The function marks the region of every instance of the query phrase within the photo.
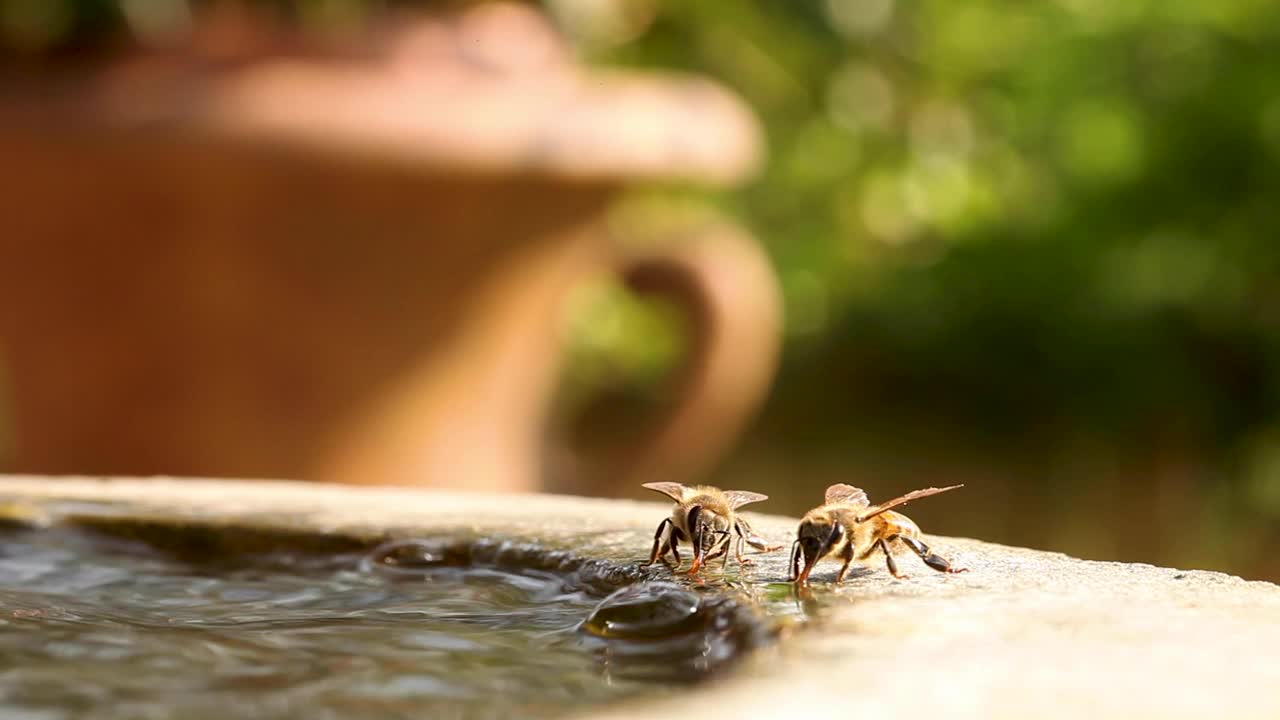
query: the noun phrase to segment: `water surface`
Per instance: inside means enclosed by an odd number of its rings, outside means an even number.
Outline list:
[[[547,716],[698,680],[726,664],[745,644],[723,607],[685,589],[662,583],[628,587],[606,601],[598,588],[587,588],[569,575],[525,568],[455,564],[428,544],[403,544],[389,551],[325,554],[278,551],[197,564],[143,542],[61,528],[5,530],[0,536],[0,716],[70,718],[387,717],[477,718]]]

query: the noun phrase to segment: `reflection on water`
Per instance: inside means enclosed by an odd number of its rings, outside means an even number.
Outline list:
[[[607,601],[575,586],[570,577],[535,570],[461,566],[423,545],[401,544],[370,557],[272,553],[213,567],[183,563],[140,543],[60,529],[6,531],[0,538],[0,715],[16,711],[32,718],[273,717],[496,717],[548,715],[642,691],[653,684],[695,680],[723,664],[744,644],[732,628],[732,612],[713,612],[696,594],[664,584],[634,586]],[[640,637],[610,637],[583,620],[612,614],[629,616]],[[636,615],[648,603],[649,621]]]

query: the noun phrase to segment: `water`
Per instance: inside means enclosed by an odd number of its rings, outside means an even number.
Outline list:
[[[458,563],[457,553],[444,544],[403,543],[374,552],[314,553],[276,551],[194,561],[147,543],[66,528],[38,530],[18,528],[0,532],[0,717],[59,718],[396,717],[468,718],[548,716],[707,677],[753,643],[740,618],[742,610],[666,582],[625,587],[606,599],[600,586],[563,572]]]

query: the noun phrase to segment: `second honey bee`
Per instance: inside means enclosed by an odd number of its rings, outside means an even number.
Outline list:
[[[899,572],[893,553],[899,546],[905,546],[921,558],[926,565],[939,572],[950,573],[965,572],[965,568],[954,567],[948,560],[934,553],[921,539],[921,531],[913,521],[892,509],[910,501],[963,487],[962,485],[918,490],[873,507],[864,490],[844,484],[836,484],[827,488],[824,504],[808,512],[801,521],[790,561],[792,580],[801,586],[805,585],[814,566],[823,558],[834,557],[843,561],[835,582],[842,582],[853,560],[866,561],[879,552],[883,553],[890,573],[897,578],[907,577]]]
[[[736,514],[737,509],[747,504],[767,499],[766,495],[754,492],[733,490],[726,491],[710,486],[688,486],[672,482],[645,483],[643,487],[666,495],[676,502],[670,517],[660,523],[655,534],[651,556],[645,566],[661,560],[665,563],[668,552],[674,556],[676,567],[680,565],[679,543],[689,543],[694,559],[688,573],[697,573],[705,563],[718,557],[724,556],[723,566],[727,567],[731,545],[738,564],[750,564],[750,560],[742,556],[742,547],[744,543],[763,552],[778,550],[783,546],[771,546],[762,538],[755,535],[746,520]]]

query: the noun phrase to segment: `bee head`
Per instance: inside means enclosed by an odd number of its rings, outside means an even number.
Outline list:
[[[811,571],[817,562],[841,546],[846,534],[844,526],[835,518],[822,517],[818,518],[807,518],[801,522],[793,548],[791,563],[793,577],[798,584],[805,584]],[[803,559],[803,568],[799,565]]]
[[[727,517],[701,505],[693,505],[688,509],[686,517],[686,526],[691,534],[695,543],[700,537],[703,549],[709,549],[718,544],[726,537],[731,525],[731,520]]]

